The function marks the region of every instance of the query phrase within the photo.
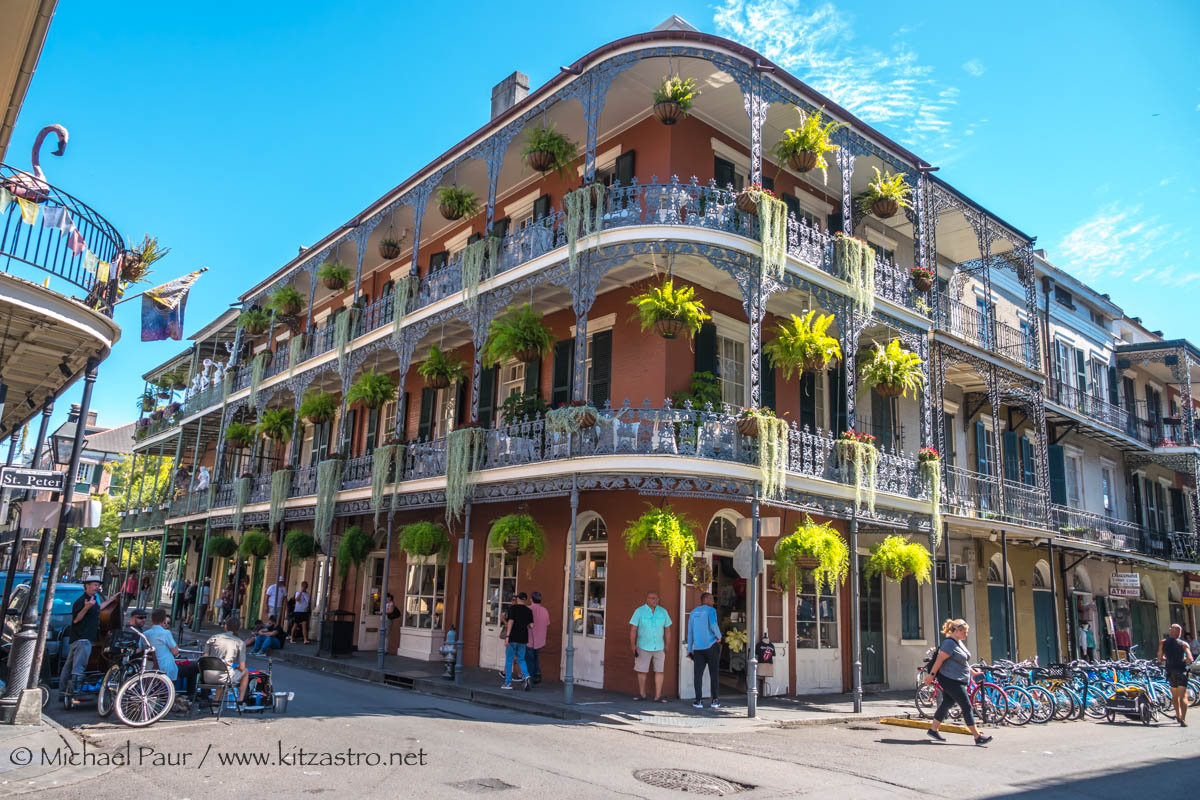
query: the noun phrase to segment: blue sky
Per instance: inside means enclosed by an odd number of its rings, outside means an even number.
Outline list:
[[[151,232],[173,250],[154,276],[163,280],[202,266],[212,267],[192,292],[188,308],[189,335],[249,287],[486,121],[491,87],[515,68],[528,74],[534,87],[589,50],[622,36],[647,30],[675,12],[697,27],[751,45],[939,167],[941,176],[1040,242],[1055,263],[1075,273],[1167,335],[1200,341],[1195,315],[1200,292],[1196,145],[1200,140],[1200,62],[1192,49],[1200,31],[1200,4],[1193,2],[1106,2],[1011,2],[1004,4],[761,1],[675,2],[611,0],[589,5],[506,11],[497,3],[245,3],[234,16],[212,15],[207,4],[95,3],[62,0],[5,161],[23,168],[38,128],[56,121],[70,129],[67,155],[43,160],[49,179],[95,206],[131,240]],[[181,343],[140,343],[136,300],[119,308],[124,337],[101,369],[95,400],[103,425],[131,421],[142,372],[180,350]],[[79,391],[73,389],[60,405],[55,424]]]

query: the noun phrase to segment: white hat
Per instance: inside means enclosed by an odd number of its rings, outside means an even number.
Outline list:
[[[91,582],[103,583],[103,580],[99,571],[91,571],[84,574],[81,582],[85,584]]]

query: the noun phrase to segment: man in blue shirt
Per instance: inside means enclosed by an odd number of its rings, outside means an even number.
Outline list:
[[[641,700],[647,699],[647,675],[652,665],[655,672],[655,702],[668,702],[662,695],[664,677],[665,657],[669,638],[665,630],[673,624],[666,609],[659,606],[659,598],[656,592],[650,591],[646,596],[646,603],[635,610],[630,622],[630,639],[640,693],[634,699]]]
[[[191,697],[195,690],[195,680],[198,673],[196,662],[188,662],[182,665],[177,664],[175,657],[181,653],[167,623],[167,614],[165,609],[157,608],[151,614],[150,618],[152,625],[142,633],[154,649],[158,668],[174,682],[183,679],[185,690],[184,697]]]
[[[689,615],[687,635],[688,656],[693,662],[695,697],[694,708],[703,708],[702,699],[704,670],[707,666],[709,676],[711,700],[710,708],[720,708],[718,671],[721,651],[721,635],[714,606],[714,599],[711,593],[706,592],[701,595],[700,603]]]

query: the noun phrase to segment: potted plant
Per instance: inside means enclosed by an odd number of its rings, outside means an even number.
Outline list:
[[[830,594],[846,579],[849,569],[849,549],[845,541],[829,523],[816,523],[807,514],[804,523],[798,526],[793,533],[781,539],[776,545],[774,554],[776,586],[784,590],[789,590],[802,569],[811,569],[815,586],[819,590],[824,586]]]
[[[343,461],[347,458],[343,453],[332,451],[327,453],[324,460],[329,461]]]
[[[543,321],[543,316],[527,303],[519,308],[512,309],[491,322],[488,341],[483,354],[484,365],[500,364],[512,358],[524,363],[531,363],[543,357],[552,350],[554,339],[549,328]]]
[[[691,78],[681,78],[676,75],[663,78],[659,86],[653,93],[653,110],[656,117],[665,125],[673,125],[680,119],[687,116],[694,102],[694,98],[697,94],[695,80]]]
[[[182,404],[178,402],[173,402],[166,405],[165,414],[168,417],[173,417],[178,414],[182,406]]]
[[[574,400],[568,403],[562,403],[555,409],[546,412],[546,430],[551,433],[571,434],[579,430],[593,427],[596,422],[598,413],[596,408],[582,400]]]
[[[488,542],[490,547],[503,547],[505,551],[513,555],[530,554],[535,563],[543,557],[545,549],[545,536],[542,528],[528,513],[517,513],[504,516],[494,521],[489,534]]]
[[[915,289],[920,292],[926,293],[931,290],[933,283],[933,274],[931,271],[921,267],[915,267],[910,270],[910,276]]]
[[[766,406],[761,408],[743,408],[736,419],[735,426],[740,435],[753,438],[759,436],[759,422],[762,417],[775,418],[774,411]]]
[[[861,374],[865,382],[874,388],[881,396],[888,397],[906,396],[909,390],[916,392],[924,387],[925,377],[921,369],[924,362],[918,355],[902,348],[898,339],[893,339],[885,348],[876,342],[873,350],[869,350],[862,362]]]
[[[439,389],[448,387],[452,383],[456,383],[465,377],[464,361],[454,353],[446,354],[438,345],[433,345],[426,360],[417,367],[417,371],[426,381],[431,388]]]
[[[277,442],[289,441],[292,435],[295,417],[293,408],[276,408],[263,411],[260,419],[254,429],[257,434]]]
[[[359,526],[352,526],[346,530],[342,537],[337,553],[337,560],[339,576],[343,578],[347,575],[351,566],[357,567],[363,563],[375,546],[373,538],[362,530]]]
[[[297,316],[304,308],[306,301],[303,295],[292,286],[279,286],[271,295],[267,303],[268,307],[272,308],[279,314],[290,316]]]
[[[437,191],[439,211],[446,220],[453,221],[474,215],[479,210],[479,202],[475,193],[467,189],[456,186],[439,187]]]
[[[152,237],[147,234],[141,243],[125,251],[121,260],[120,281],[127,283],[135,283],[148,277],[150,265],[164,257],[170,252],[170,248],[163,248],[159,246],[157,237]]]
[[[173,380],[172,376],[168,373],[154,380],[153,384],[156,388],[155,394],[158,399],[168,399],[171,395],[171,389]]]
[[[151,419],[156,422],[163,420],[164,408],[158,408],[153,411],[151,415]]]
[[[911,575],[920,583],[929,583],[931,574],[932,560],[927,549],[920,544],[898,535],[890,535],[871,548],[870,554],[864,566],[864,575],[869,581],[878,575],[897,582]]]
[[[153,390],[147,388],[139,396],[137,402],[137,407],[143,412],[148,413],[154,410],[156,398]]]
[[[782,322],[777,326],[776,337],[762,348],[770,358],[773,366],[783,370],[785,378],[790,379],[797,368],[809,372],[823,372],[831,362],[842,357],[838,340],[826,333],[834,318],[831,314],[816,317],[816,310],[811,310],[803,317],[791,315],[791,322]]]
[[[648,511],[632,522],[625,528],[623,535],[627,551],[634,557],[639,549],[644,548],[657,558],[667,557],[673,566],[677,559],[689,559],[694,557],[696,547],[695,528],[686,518],[673,512],[670,506],[665,505],[661,508],[650,507]]]
[[[521,157],[525,158],[529,167],[540,172],[555,171],[561,176],[565,176],[570,165],[577,157],[577,145],[564,135],[558,132],[554,124],[548,126],[543,125],[531,130],[527,136]]]
[[[695,298],[694,287],[683,285],[676,289],[672,279],[667,279],[661,284],[631,299],[629,303],[637,307],[637,314],[643,331],[652,326],[663,339],[675,339],[682,331],[689,338],[699,331],[704,321],[712,318],[705,311],[703,301]]]
[[[361,401],[370,409],[377,409],[384,403],[394,397],[396,392],[396,382],[391,376],[385,373],[377,373],[369,369],[361,374],[350,388],[346,396],[346,402],[348,406]]]
[[[763,194],[774,199],[774,195],[771,190],[764,188],[760,183],[754,183],[739,192],[735,200],[737,208],[741,211],[753,215],[758,215],[758,197]]]
[[[238,318],[237,325],[244,328],[251,335],[256,336],[265,333],[268,329],[270,325],[270,314],[265,310],[258,307],[253,307],[242,312]]]
[[[351,276],[350,268],[338,261],[334,260],[321,264],[317,272],[317,277],[328,290],[337,291],[344,288]]]
[[[303,396],[298,415],[303,419],[314,424],[321,424],[327,422],[333,418],[338,408],[338,402],[333,394],[317,390],[310,390]]]
[[[509,396],[502,402],[502,417],[505,424],[511,424],[526,420],[531,420],[540,415],[546,414],[549,409],[547,404],[538,392],[515,393]]]
[[[170,387],[174,390],[179,391],[183,391],[187,389],[188,377],[186,371],[181,370],[169,373],[162,377],[170,382]]]
[[[444,555],[448,553],[451,543],[446,529],[443,525],[427,521],[420,521],[403,526],[399,531],[400,548],[410,556],[423,557],[434,555]]]
[[[210,539],[208,545],[208,551],[212,556],[220,558],[227,558],[235,554],[238,549],[238,543],[230,537],[222,536],[217,536]]]
[[[272,550],[272,543],[268,534],[258,529],[254,529],[245,532],[242,537],[239,548],[241,555],[263,559],[268,557]]]
[[[403,237],[399,238],[400,239],[389,236],[381,239],[378,246],[379,255],[383,259],[387,261],[393,260],[399,257],[402,251]]]
[[[824,154],[838,150],[838,145],[833,144],[831,140],[833,134],[847,125],[832,120],[822,126],[823,108],[819,111],[808,113],[799,108],[795,108],[801,118],[801,125],[797,128],[786,129],[773,151],[779,162],[786,162],[794,172],[805,173],[817,167],[827,176],[827,164]]]
[[[717,409],[721,404],[722,400],[720,379],[710,371],[698,371],[692,373],[689,377],[688,389],[672,392],[672,405],[677,408],[682,408],[689,405],[694,410],[704,409],[707,405]]]
[[[900,208],[911,208],[908,200],[912,190],[907,182],[903,173],[893,173],[886,170],[881,173],[879,169],[873,166],[875,177],[868,184],[867,189],[859,199],[859,209],[865,213],[871,213],[884,220],[895,215]]]
[[[284,547],[292,559],[303,560],[312,557],[317,551],[317,543],[315,538],[310,532],[295,529],[287,532],[284,542]]]
[[[225,441],[232,447],[236,449],[240,449],[246,446],[248,442],[252,440],[254,433],[253,429],[248,425],[241,422],[233,421],[226,426],[224,437]]]

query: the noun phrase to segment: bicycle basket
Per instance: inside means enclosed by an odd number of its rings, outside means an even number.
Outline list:
[[[1068,680],[1073,677],[1073,673],[1068,665],[1060,663],[1051,664],[1042,669],[1041,676],[1047,679],[1054,680]]]
[[[141,647],[138,635],[128,630],[117,630],[109,633],[106,637],[102,652],[105,658],[111,661],[118,660]]]

